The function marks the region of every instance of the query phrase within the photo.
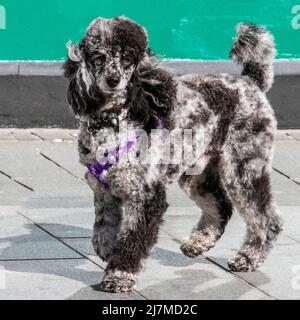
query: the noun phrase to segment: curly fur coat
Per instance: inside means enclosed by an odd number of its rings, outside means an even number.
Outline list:
[[[95,212],[94,234],[92,240],[95,250],[99,257],[108,262],[105,275],[101,284],[104,291],[123,292],[132,290],[145,260],[150,254],[155,243],[163,215],[167,208],[165,184],[177,180],[184,191],[202,209],[202,214],[188,241],[182,244],[181,249],[184,254],[190,257],[201,255],[212,247],[221,236],[234,208],[242,215],[247,225],[247,236],[240,250],[228,263],[232,271],[253,271],[262,263],[281,229],[281,222],[272,200],[270,177],[276,119],[265,94],[273,83],[273,60],[275,53],[273,37],[265,28],[249,24],[242,24],[237,27],[237,35],[230,54],[232,59],[243,66],[242,76],[223,74],[202,75],[198,74],[177,77],[162,68],[148,47],[147,32],[139,25],[126,17],[118,17],[113,19],[98,18],[91,23],[84,38],[79,45],[68,44],[69,56],[64,65],[65,75],[69,80],[68,101],[80,122],[80,133],[78,141],[80,161],[83,165],[97,163],[97,154],[105,155],[110,149],[109,132],[118,133],[124,124],[135,130],[142,129],[149,135],[152,129],[157,128],[157,117],[163,122],[165,129],[199,129],[201,133],[194,139],[198,150],[191,162],[164,164],[140,164],[120,161],[111,166],[104,174],[110,188],[105,188],[92,174],[86,173],[86,179],[94,192]],[[154,140],[149,139],[147,143],[157,151],[159,146]],[[131,152],[138,158],[138,149],[134,148]],[[171,150],[171,154],[176,153],[176,144]],[[188,171],[195,168],[197,172],[192,174]]]

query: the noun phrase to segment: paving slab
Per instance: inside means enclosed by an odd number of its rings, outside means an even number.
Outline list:
[[[292,178],[300,179],[300,143],[278,143],[276,145],[274,157],[273,167],[277,169],[282,172],[288,176]]]
[[[52,234],[57,237],[90,237],[92,234],[92,229],[94,221],[94,212],[92,207],[84,208],[44,208],[28,209],[24,207],[20,209],[20,212]]]
[[[285,234],[292,239],[293,239],[299,243],[300,246],[300,206],[281,206],[279,209],[281,215],[284,222],[284,229],[283,233]],[[299,263],[300,261],[300,256],[299,258]]]
[[[80,258],[80,255],[46,233],[36,226],[20,216],[11,216],[0,219],[0,260],[25,259],[45,259],[68,258]]]
[[[115,299],[120,300],[129,300],[142,299],[142,297],[134,292],[130,294],[110,294],[99,291],[99,283],[103,275],[103,271],[96,265],[84,259],[65,259],[63,260],[47,260],[19,261],[6,261],[0,262],[1,270],[4,274],[5,282],[5,289],[0,290],[0,300],[61,300],[65,299],[78,300],[92,299],[99,300],[111,300]]]
[[[0,205],[2,206],[6,205],[7,206],[13,206],[20,205],[24,202],[31,196],[32,196],[32,191],[22,186],[6,176],[5,176],[0,173]]]
[[[62,196],[73,195],[82,195],[91,194],[91,191],[85,182],[73,176],[55,164],[41,156],[40,151],[41,144],[47,144],[47,142],[26,142],[14,145],[12,144],[5,144],[0,142],[0,146],[3,153],[0,154],[0,170],[6,173],[37,191],[51,194],[53,196],[58,195]]]
[[[184,240],[182,239],[187,239],[189,236],[191,231],[197,223],[201,216],[201,211],[197,208],[194,209],[198,209],[199,215],[171,215],[165,216],[165,222],[162,224],[161,229],[165,232],[177,239]]]
[[[45,172],[44,176],[40,177],[15,177],[16,180],[30,187],[35,191],[34,195],[37,197],[62,197],[92,197],[92,193],[90,189],[87,184],[77,179],[66,173],[60,171],[53,167],[49,172]]]
[[[19,216],[19,213],[18,215],[17,210],[20,208],[17,206],[12,206],[0,205],[0,221],[5,218]]]
[[[273,170],[271,175],[272,191],[273,189],[274,198],[277,204],[281,206],[299,206],[300,204],[300,185],[297,185],[297,184],[281,174]]]
[[[36,141],[28,141],[7,143],[0,141],[1,154],[0,155],[0,166],[1,170],[14,177],[41,177],[47,172],[53,168],[56,166],[40,155],[40,149],[46,145],[44,144],[50,144],[50,142]],[[52,170],[54,175],[56,172]],[[64,172],[59,171],[60,174]]]
[[[45,191],[34,192],[33,196],[28,199],[22,203],[22,208],[26,210],[27,212],[32,209],[39,210],[44,213],[44,209],[49,209],[47,208],[59,210],[60,208],[65,209],[69,209],[73,210],[73,208],[78,209],[85,208],[85,209],[89,208],[94,213],[93,202],[93,195],[90,193],[81,192],[83,193],[73,193],[67,194],[62,191],[60,195]]]
[[[79,159],[77,143],[75,140],[75,142],[65,143],[46,144],[42,145],[41,150],[46,156],[54,161],[77,176],[83,178],[86,171],[85,167],[79,163]]]
[[[183,191],[176,182],[169,185],[168,184],[167,191],[167,197],[169,205],[173,207],[185,207],[185,208],[189,207],[193,207],[195,206],[194,202],[187,197]]]

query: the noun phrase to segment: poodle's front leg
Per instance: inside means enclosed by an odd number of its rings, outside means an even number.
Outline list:
[[[167,207],[165,191],[164,185],[160,182],[155,182],[150,185],[146,183],[142,172],[134,167],[118,166],[117,168],[113,168],[109,174],[110,191],[113,196],[120,201],[121,214],[122,216],[116,240],[111,253],[107,259],[108,263],[104,277],[101,286],[102,290],[112,292],[126,292],[131,291],[136,283],[138,275],[143,270],[143,262],[150,254],[152,248],[156,241],[162,216]]]
[[[97,255],[104,261],[108,261],[110,256],[113,254],[113,249],[118,236],[121,224],[122,216],[122,210],[121,201],[113,196],[110,192],[107,191],[102,188],[102,192],[95,192],[94,198],[95,212],[95,220],[93,230],[92,244]]]
[[[94,192],[95,220],[93,230],[92,244],[96,253],[102,260],[107,261],[112,253],[113,248],[116,241],[119,230],[121,225],[122,213],[121,200],[113,196],[110,191],[104,188],[98,181],[94,176],[87,172],[85,176],[87,182],[91,188]]]

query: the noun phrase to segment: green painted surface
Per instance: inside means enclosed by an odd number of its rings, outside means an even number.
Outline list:
[[[297,27],[300,22],[296,15],[300,10],[292,13],[292,8],[298,2],[291,0],[253,0],[249,1],[235,0],[144,0],[45,0],[0,0],[0,5],[5,8],[5,13],[0,18],[6,20],[6,29],[0,29],[0,60],[61,60],[66,56],[65,43],[70,39],[77,41],[82,37],[87,26],[92,19],[98,16],[109,18],[118,15],[125,15],[144,25],[148,30],[151,46],[154,51],[166,58],[195,59],[227,59],[234,32],[234,27],[238,22],[247,21],[265,25],[273,32],[276,38],[278,53],[278,58],[300,58],[300,30],[292,26],[292,19]]]

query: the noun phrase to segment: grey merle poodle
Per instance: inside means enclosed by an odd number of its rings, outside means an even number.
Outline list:
[[[108,263],[101,286],[103,290],[113,292],[126,292],[132,290],[143,267],[145,259],[149,256],[156,241],[163,215],[168,207],[165,188],[166,183],[177,180],[184,191],[201,209],[202,214],[188,241],[181,245],[182,252],[189,257],[197,257],[212,248],[223,233],[235,207],[247,223],[247,238],[238,252],[227,264],[232,271],[253,271],[264,261],[281,229],[281,222],[273,202],[270,183],[270,175],[276,122],[273,111],[264,93],[269,90],[273,81],[273,60],[276,53],[272,36],[265,28],[250,24],[242,24],[237,27],[237,35],[230,53],[231,58],[242,66],[242,76],[223,74],[194,74],[177,77],[162,68],[148,46],[147,34],[144,28],[126,17],[117,17],[113,19],[96,18],[90,25],[83,39],[78,45],[68,43],[68,58],[64,65],[65,76],[69,79],[68,100],[75,114],[80,120],[80,131],[78,142],[80,161],[85,166],[97,166],[96,154],[107,141],[106,128],[118,132],[125,121],[134,130],[143,129],[149,136],[152,129],[158,128],[157,119],[163,123],[164,129],[202,129],[205,139],[197,141],[202,147],[193,164],[147,165],[117,161],[103,172],[105,183],[88,169],[85,178],[94,192],[95,220],[92,242],[97,255]],[[189,174],[189,169],[198,164],[200,168],[198,174]],[[102,149],[104,155],[111,151]]]

